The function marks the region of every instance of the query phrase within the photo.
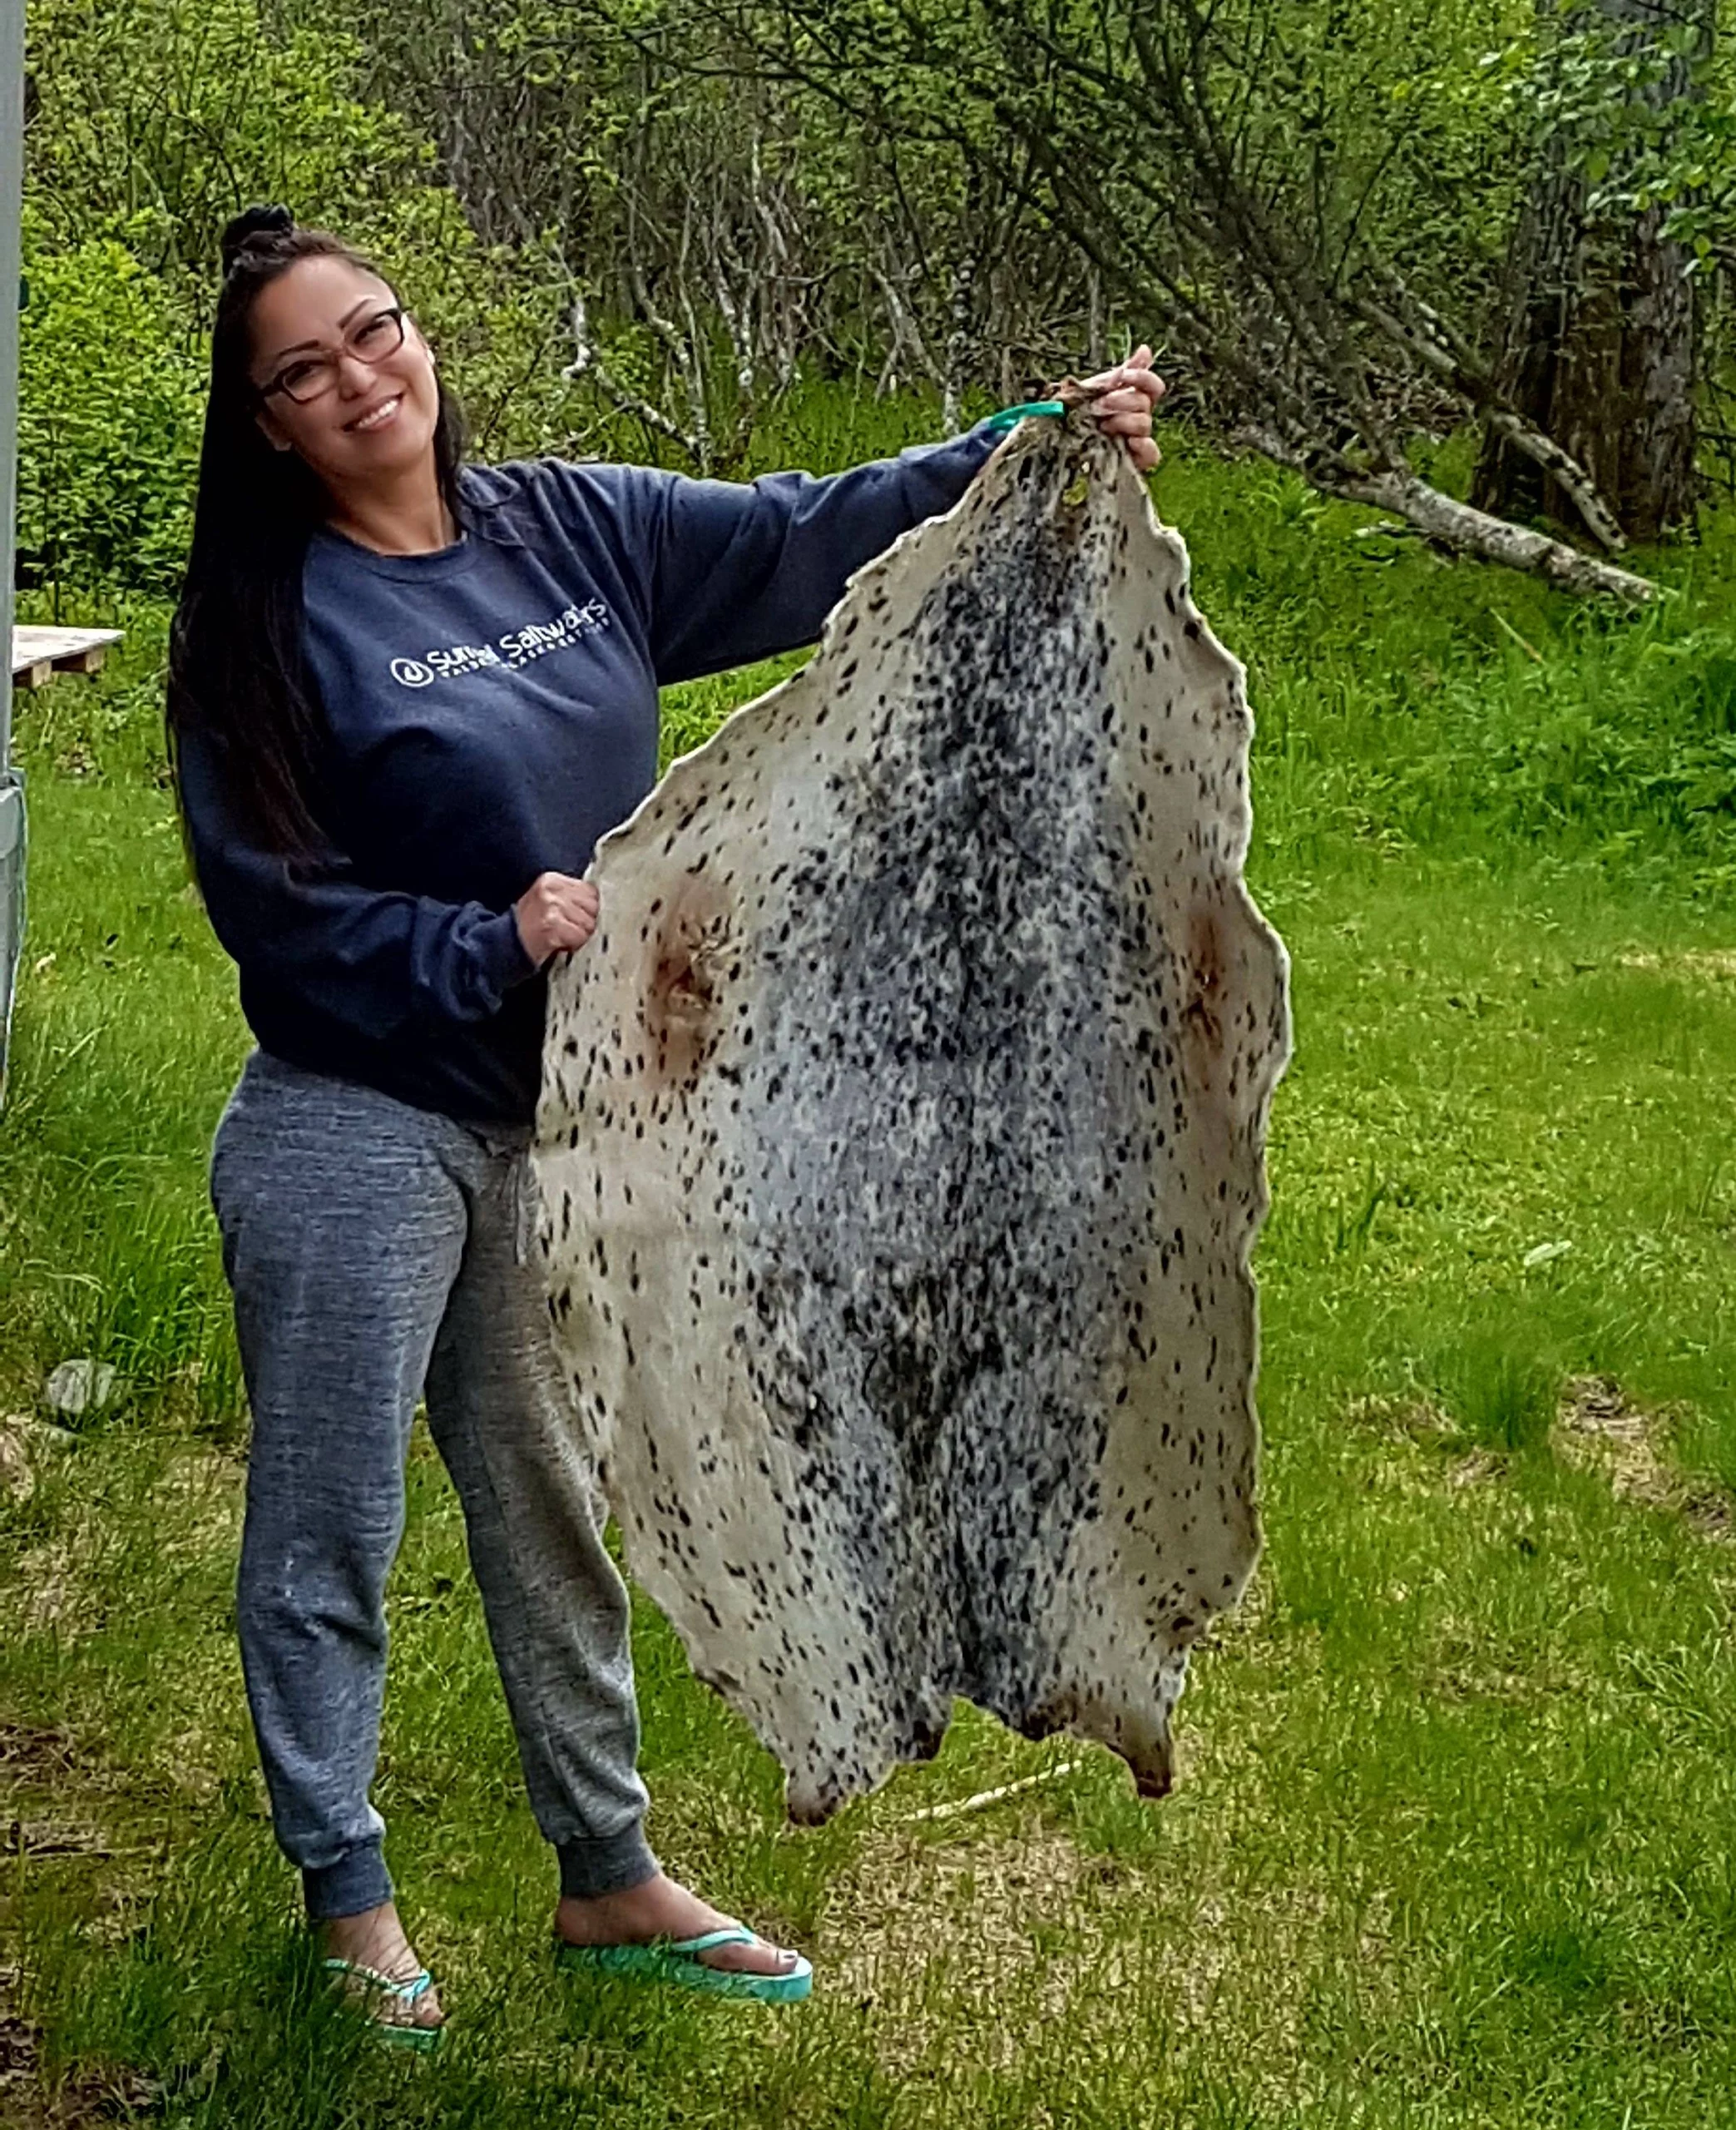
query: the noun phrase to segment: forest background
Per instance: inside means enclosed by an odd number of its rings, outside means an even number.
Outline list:
[[[1731,271],[1736,265],[1736,97],[1714,0],[34,0],[30,10],[19,528],[21,618],[123,627],[109,671],[17,699],[32,832],[30,916],[0,1166],[0,2122],[308,2130],[349,2124],[761,2123],[1668,2129],[1736,2123],[1736,647]],[[724,476],[845,464],[937,435],[1151,338],[1170,386],[1154,501],[1189,539],[1201,605],[1248,666],[1257,729],[1251,884],[1294,954],[1298,1051],[1273,1115],[1274,1214],[1261,1245],[1266,1554],[1249,1602],[1197,1667],[1175,1797],[1141,1806],[1105,1756],[1027,1746],[967,1711],[940,1758],[811,1836],[782,1827],[775,1771],[644,1612],[637,1639],[656,1841],[670,1864],[816,1957],[817,1999],[785,2023],[560,1990],[544,1959],[544,1876],[466,1573],[456,1505],[420,1437],[393,1606],[393,1684],[378,1793],[418,1930],[456,2015],[438,2075],[378,2060],[322,2004],[271,1845],[241,1706],[229,1607],[246,1421],[204,1184],[210,1132],[248,1039],[177,845],[160,735],[166,619],[187,537],[221,223],[267,198],[375,253],[436,343],[485,456],[604,453]],[[665,758],[793,661],[670,694]],[[115,1370],[104,1398],[72,1411],[47,1386],[68,1359]],[[981,1810],[952,1806],[1033,1775],[1036,1786]]]
[[[1067,369],[1099,367],[1139,320],[1159,336],[1179,412],[1218,438],[1294,467],[1324,492],[1385,505],[1436,540],[1637,597],[1620,572],[1511,525],[1541,514],[1601,558],[1692,523],[1704,451],[1729,476],[1729,282],[1736,139],[1714,0],[1167,0],[1156,7],[1097,0],[441,0],[410,12],[374,0],[40,1],[29,26],[24,473],[20,537],[28,579],[171,587],[184,547],[217,232],[242,191],[255,188],[339,225],[403,280],[467,394],[482,453],[631,444],[708,474],[751,468],[789,395],[840,381],[878,401],[911,387],[933,395],[942,433],[985,399],[1014,399]],[[1482,438],[1468,503],[1428,480],[1417,443],[1474,420]]]

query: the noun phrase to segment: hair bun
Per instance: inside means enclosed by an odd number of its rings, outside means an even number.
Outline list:
[[[225,275],[232,270],[242,250],[261,239],[268,240],[293,232],[294,226],[294,217],[287,206],[280,205],[254,205],[230,220],[223,230],[220,242],[222,270]]]

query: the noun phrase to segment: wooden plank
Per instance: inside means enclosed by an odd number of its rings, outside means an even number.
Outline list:
[[[12,631],[12,671],[15,685],[32,688],[43,685],[56,671],[91,674],[100,669],[110,646],[123,640],[120,631],[60,628],[23,625]]]
[[[100,670],[105,660],[107,646],[97,644],[69,653],[53,661],[54,671],[90,675]]]
[[[96,646],[87,651],[72,653],[58,659],[37,658],[26,664],[15,664],[12,676],[15,686],[27,689],[39,688],[59,673],[92,674],[100,670],[106,654],[106,646]]]

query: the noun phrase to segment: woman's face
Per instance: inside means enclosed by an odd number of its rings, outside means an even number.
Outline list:
[[[268,393],[257,419],[274,447],[296,450],[335,495],[407,470],[430,451],[439,412],[433,355],[412,321],[404,320],[402,344],[393,345],[395,329],[387,318],[396,300],[385,282],[338,257],[317,256],[300,260],[261,290],[250,310],[251,380],[261,390],[285,378],[302,396],[299,404],[283,390]]]

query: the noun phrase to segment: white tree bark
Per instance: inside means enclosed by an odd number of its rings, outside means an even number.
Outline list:
[[[1610,597],[1631,607],[1659,597],[1659,587],[1646,578],[1577,550],[1560,540],[1490,515],[1442,492],[1408,471],[1346,471],[1321,466],[1272,431],[1244,430],[1245,440],[1273,460],[1299,472],[1322,492],[1389,512],[1428,537],[1457,551],[1540,577],[1576,595]]]
[[[1646,578],[1583,552],[1554,537],[1508,523],[1458,501],[1413,475],[1384,473],[1331,483],[1331,493],[1392,512],[1429,536],[1459,551],[1543,577],[1575,594],[1610,596],[1630,607],[1646,603],[1659,596],[1659,587]]]
[[[617,379],[601,356],[591,333],[587,308],[581,293],[574,291],[571,315],[575,359],[560,373],[565,380],[576,381],[590,373],[621,410],[634,415],[648,427],[673,440],[697,461],[701,456],[705,439],[684,430],[671,417]]]
[[[956,433],[961,423],[962,382],[971,344],[971,324],[974,296],[974,261],[962,257],[954,263],[952,278],[949,324],[942,384],[942,433],[947,438]]]

